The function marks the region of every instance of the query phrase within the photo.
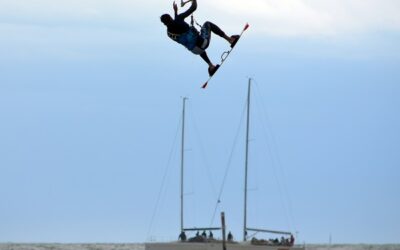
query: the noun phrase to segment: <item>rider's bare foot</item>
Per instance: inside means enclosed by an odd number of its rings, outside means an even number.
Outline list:
[[[208,71],[209,75],[212,76],[213,76],[220,66],[220,65],[217,64],[216,66],[213,65],[209,66]]]
[[[236,44],[240,37],[239,35],[232,35],[230,38],[231,49],[232,48],[236,45]]]

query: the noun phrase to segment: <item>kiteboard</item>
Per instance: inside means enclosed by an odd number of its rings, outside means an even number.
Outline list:
[[[236,40],[232,45],[231,43],[231,48],[227,51],[223,52],[223,53],[221,56],[221,61],[219,65],[216,66],[218,67],[217,69],[213,74],[209,76],[208,80],[202,85],[202,88],[205,89],[208,85],[210,81],[211,81],[213,77],[216,73],[221,67],[237,44],[237,43],[240,39],[245,31],[250,27],[249,24],[246,24],[243,29],[242,31]]]

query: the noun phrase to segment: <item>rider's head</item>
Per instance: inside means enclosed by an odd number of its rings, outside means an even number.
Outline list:
[[[168,14],[163,14],[160,18],[162,23],[167,26],[169,24],[173,21],[172,17]]]

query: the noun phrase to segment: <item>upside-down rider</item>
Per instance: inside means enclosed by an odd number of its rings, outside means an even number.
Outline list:
[[[189,24],[185,22],[185,18],[189,17],[197,8],[197,0],[191,0],[191,4],[190,8],[186,11],[178,15],[178,8],[176,2],[173,3],[174,17],[173,19],[169,14],[163,14],[160,19],[163,24],[167,26],[167,33],[169,37],[177,43],[181,44],[193,53],[200,56],[208,65],[208,71],[211,77],[218,69],[220,65],[214,65],[210,60],[206,52],[206,50],[209,46],[212,32],[219,36],[223,38],[230,43],[231,47],[234,47],[239,38],[239,35],[228,36],[216,25],[209,21],[205,22],[201,28],[200,32],[196,30],[194,26]]]

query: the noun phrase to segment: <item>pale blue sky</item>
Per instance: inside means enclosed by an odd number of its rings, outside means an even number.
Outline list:
[[[151,227],[153,212],[180,118],[182,96],[188,96],[187,167],[187,203],[185,213],[187,226],[209,226],[217,190],[220,186],[242,115],[248,75],[254,78],[254,127],[251,144],[251,184],[249,224],[275,229],[298,231],[300,242],[327,242],[331,234],[334,242],[353,243],[398,243],[400,232],[399,166],[400,126],[400,74],[398,70],[400,59],[400,3],[391,0],[345,1],[283,1],[269,0],[239,1],[200,1],[197,18],[201,22],[212,19],[230,34],[238,32],[246,21],[251,24],[250,30],[205,92],[199,88],[206,77],[206,66],[201,60],[167,38],[159,17],[165,11],[171,12],[172,2],[146,1],[34,1],[3,1],[0,5],[0,242],[143,242],[152,237],[161,240],[175,239],[179,230],[178,183],[179,155],[176,147],[170,164],[164,191]],[[239,239],[242,224],[243,125],[239,134],[221,205],[227,214],[228,225]],[[209,53],[215,62],[227,44],[214,36]],[[272,150],[265,150],[264,140]],[[287,190],[280,192],[278,183]],[[269,121],[258,119],[266,115]]]

